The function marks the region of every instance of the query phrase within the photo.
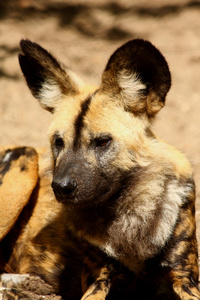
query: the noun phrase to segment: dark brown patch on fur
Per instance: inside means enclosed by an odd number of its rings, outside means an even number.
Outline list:
[[[76,149],[80,146],[80,138],[82,129],[84,125],[84,117],[86,114],[89,108],[89,106],[91,102],[92,97],[91,95],[82,103],[81,108],[81,110],[75,121],[75,136],[73,144],[73,148]]]
[[[21,164],[20,169],[21,172],[23,172],[27,170],[27,168],[25,164]]]
[[[0,163],[0,186],[3,182],[3,178],[5,175],[10,169],[12,162],[13,161],[18,160],[20,156],[24,156],[25,155],[28,157],[32,156],[34,154],[30,151],[27,151],[27,148],[25,147],[18,147],[20,148],[11,149],[13,150],[8,149],[5,153],[4,158],[3,157]],[[25,165],[21,166],[21,171],[24,171],[25,169]],[[7,158],[4,162],[4,159],[6,155],[9,155],[8,160]]]
[[[146,136],[152,139],[153,139],[157,138],[155,136],[149,127],[145,129]]]

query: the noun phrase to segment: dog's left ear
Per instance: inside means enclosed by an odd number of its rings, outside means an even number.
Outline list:
[[[115,51],[110,58],[102,76],[102,83],[100,88],[100,92],[107,93],[112,97],[123,102],[126,108],[127,109],[135,113],[145,113],[150,117],[154,116],[164,105],[166,95],[170,88],[171,84],[171,77],[167,62],[159,50],[154,47],[150,42],[141,39],[137,39],[128,42]]]

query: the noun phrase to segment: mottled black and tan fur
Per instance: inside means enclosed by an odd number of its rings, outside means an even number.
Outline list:
[[[60,213],[67,232],[79,243],[83,243],[82,289],[84,294],[81,300],[120,299],[176,299],[189,300],[200,299],[200,294],[197,287],[198,277],[197,246],[195,228],[195,189],[191,166],[183,154],[156,137],[152,132],[151,125],[155,115],[164,105],[166,96],[171,84],[169,68],[162,54],[149,42],[140,39],[130,41],[116,50],[109,60],[102,76],[100,88],[86,87],[70,70],[59,64],[54,57],[38,45],[27,40],[21,42],[22,52],[19,57],[21,67],[30,89],[43,107],[53,113],[53,119],[49,132],[51,147],[51,162],[48,169],[52,172],[52,188],[61,208]]]

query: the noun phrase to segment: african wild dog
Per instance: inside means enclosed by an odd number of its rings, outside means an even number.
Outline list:
[[[27,40],[21,40],[22,52],[19,56],[20,65],[30,90],[39,101],[42,107],[53,113],[53,121],[50,127],[51,159],[52,179],[51,185],[59,205],[60,203],[63,224],[77,243],[83,243],[84,259],[82,278],[83,299],[185,299],[200,299],[200,294],[197,287],[198,279],[197,245],[195,233],[195,191],[191,166],[182,153],[155,137],[151,129],[151,124],[156,114],[164,105],[166,96],[171,84],[169,68],[162,54],[149,42],[139,39],[130,41],[116,50],[109,60],[103,73],[100,87],[96,89],[84,86],[70,70],[59,64],[53,56],[40,46]],[[50,192],[49,186],[45,185],[47,191],[43,197],[48,197]],[[31,252],[36,251],[33,244]],[[52,276],[56,275],[52,267]]]

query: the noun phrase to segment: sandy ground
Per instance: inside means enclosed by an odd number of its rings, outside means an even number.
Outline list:
[[[125,0],[92,0],[88,1],[74,0],[63,1],[53,0],[43,0],[39,1],[29,0],[0,0],[0,145],[30,145],[35,147],[48,145],[47,130],[51,117],[49,113],[41,109],[36,100],[31,96],[20,71],[17,57],[20,39],[27,38],[37,42],[49,50],[64,63],[69,66],[87,82],[96,84],[100,82],[101,74],[109,57],[116,48],[126,41],[133,38],[141,38],[148,39],[160,49],[168,61],[171,70],[173,85],[168,95],[165,108],[159,114],[154,126],[156,134],[186,153],[194,167],[197,192],[196,212],[198,237],[200,237],[200,119],[200,20],[200,1],[172,0],[137,0],[133,1]]]

